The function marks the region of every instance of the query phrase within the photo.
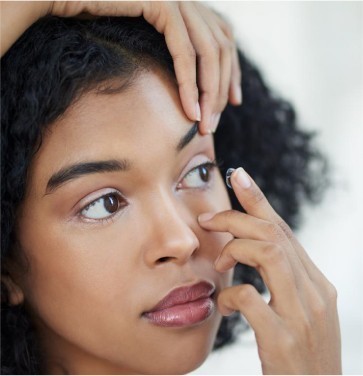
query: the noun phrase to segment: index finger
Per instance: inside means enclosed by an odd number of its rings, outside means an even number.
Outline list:
[[[269,221],[280,225],[282,219],[272,207],[263,193],[247,172],[242,167],[238,167],[231,175],[231,181],[234,192],[239,202],[243,207],[247,213],[261,219]]]
[[[307,273],[312,280],[322,280],[324,277],[320,271],[315,265],[305,250],[299,242],[291,229],[288,225],[276,212],[270,204],[264,194],[246,171],[241,166],[232,172],[231,180],[234,191],[238,200],[247,213],[261,219],[269,221],[278,225],[285,234],[293,246],[298,257],[304,266]]]

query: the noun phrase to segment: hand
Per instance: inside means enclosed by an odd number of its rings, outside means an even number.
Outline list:
[[[255,332],[263,374],[336,374],[341,373],[340,333],[336,299],[337,291],[313,263],[288,226],[274,210],[258,187],[241,167],[233,172],[231,179],[234,192],[247,213],[230,210],[215,214],[207,213],[199,217],[200,225],[208,231],[230,232],[235,238],[225,246],[215,264],[217,271],[224,272],[233,267],[239,262],[257,268],[272,295],[268,305],[252,285],[246,284],[226,288],[219,294],[217,304],[221,313],[226,316],[235,311],[240,311],[246,318]]]
[[[237,55],[237,51],[232,32],[228,24],[214,12],[200,3],[186,2],[162,1],[50,1],[39,2],[28,1],[24,2],[5,2],[1,4],[1,31],[3,35],[1,49],[2,56],[28,26],[46,14],[67,17],[76,16],[82,13],[88,13],[95,16],[126,16],[133,17],[142,16],[161,33],[165,35],[166,42],[173,59],[182,105],[187,116],[192,120],[200,120],[199,129],[201,134],[207,134],[215,131],[219,121],[220,115],[229,100],[231,104],[237,105],[241,103],[242,98],[241,87],[241,75]]]

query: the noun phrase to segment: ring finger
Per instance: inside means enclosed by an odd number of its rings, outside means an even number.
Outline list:
[[[271,302],[273,302],[274,308],[277,313],[288,317],[292,310],[295,312],[302,311],[302,306],[300,294],[296,284],[294,274],[291,265],[283,248],[277,244],[263,241],[259,241],[248,239],[234,239],[225,246],[219,258],[215,264],[216,270],[222,273],[233,267],[238,263],[246,264],[257,269],[261,275],[271,294]]]

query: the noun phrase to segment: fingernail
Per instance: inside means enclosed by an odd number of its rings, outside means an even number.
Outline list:
[[[221,310],[221,314],[224,316],[229,316],[236,311],[229,308],[225,307],[224,306]]]
[[[201,222],[205,222],[209,220],[214,217],[215,213],[204,213],[198,216],[198,221]]]
[[[195,112],[195,116],[197,121],[201,121],[201,111],[200,107],[199,102],[196,103]]]
[[[236,170],[233,168],[229,168],[226,172],[226,178],[225,176],[226,185],[230,188],[232,188],[231,181],[231,177],[232,173]]]
[[[236,100],[239,104],[242,104],[242,90],[240,85],[235,83],[233,86],[234,95]]]
[[[214,133],[215,115],[216,114],[211,114],[210,116],[209,123],[209,127],[208,132],[209,134],[213,134]]]
[[[219,254],[219,255],[215,261],[214,264],[214,268],[216,269],[218,263],[221,257],[221,254]]]
[[[213,133],[215,133],[219,124],[220,119],[221,115],[220,112],[219,114],[215,114],[214,119],[214,126]]]
[[[245,171],[242,167],[240,167],[236,170],[235,177],[236,181],[238,185],[244,189],[248,189],[251,185],[251,180]]]

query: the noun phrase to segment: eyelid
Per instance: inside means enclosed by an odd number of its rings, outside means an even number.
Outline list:
[[[177,189],[181,189],[183,187],[181,187],[183,180],[187,178],[189,174],[190,174],[199,168],[203,166],[208,166],[207,168],[212,172],[215,168],[219,168],[220,164],[220,162],[219,161],[215,159],[211,160],[210,158],[206,157],[206,161],[205,159],[204,162],[199,163],[188,169],[188,171],[182,175],[182,177],[177,184]],[[195,188],[196,189],[202,189],[200,188]],[[210,182],[207,183],[207,184],[208,185]],[[194,189],[194,188],[190,188],[190,189]]]
[[[120,198],[126,202],[126,200],[121,193],[121,192],[116,189],[112,188],[105,188],[96,191],[88,195],[84,198],[79,201],[75,206],[76,206],[76,213],[81,216],[81,212],[94,202],[107,195],[108,194],[113,194],[111,193],[117,194]]]
[[[180,175],[179,182],[186,177],[188,173],[189,173],[194,169],[208,162],[211,162],[216,161],[204,154],[199,154],[195,156],[190,160],[182,171]]]

